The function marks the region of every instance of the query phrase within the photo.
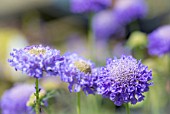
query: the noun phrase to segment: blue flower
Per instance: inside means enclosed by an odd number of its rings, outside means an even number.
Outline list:
[[[96,38],[99,39],[105,39],[105,40],[109,39],[112,35],[123,36],[124,34],[124,28],[119,21],[119,20],[116,16],[112,10],[106,10],[102,11],[98,13],[95,15],[94,16],[92,20],[92,29]]]
[[[160,56],[170,52],[170,25],[165,25],[167,26],[163,26],[157,29],[148,35],[148,43],[149,41],[148,46],[149,54],[151,55],[155,55]]]
[[[116,0],[114,10],[117,16],[117,17],[122,24],[126,24],[136,19],[142,18],[146,15],[147,11],[147,6],[145,0]]]
[[[29,46],[22,49],[13,49],[13,52],[11,53],[10,54],[12,58],[8,60],[11,66],[13,66],[16,70],[20,70],[28,75],[32,77],[39,78],[40,78],[44,75],[42,74],[45,73],[48,75],[58,75],[58,71],[59,67],[63,60],[63,57],[60,56],[60,51],[59,51],[55,49],[51,49],[51,48],[47,46],[48,47],[44,47],[41,45],[32,45],[34,46]]]
[[[94,12],[99,11],[108,7],[112,5],[112,0],[72,0],[70,1],[71,3],[71,11],[75,13],[92,12]]]
[[[34,91],[34,87],[33,85],[25,84],[20,84],[16,85],[12,88],[4,92],[3,96],[2,94],[1,102],[1,106],[2,114],[33,114],[33,112],[32,107],[27,107],[26,104],[29,99],[31,94],[34,93],[35,89]]]
[[[81,57],[74,53],[73,54],[69,53],[66,53],[64,57],[64,64],[62,64],[60,68],[61,68],[60,71],[61,80],[65,82],[69,83],[69,85],[68,87],[70,92],[73,92],[74,89],[74,92],[78,92],[82,89],[85,93],[86,94],[90,94],[94,93],[93,90],[92,85],[93,87],[93,82],[95,75],[94,77],[92,76],[94,65],[91,61],[87,60],[86,59]]]
[[[123,56],[119,59],[108,59],[107,62],[106,66],[101,68],[98,72],[98,78],[96,82],[97,88],[97,93],[102,95],[104,97],[108,98],[113,101],[115,105],[119,106],[123,104],[123,103],[127,103],[130,102],[131,104],[135,104],[138,102],[142,101],[144,98],[144,97],[143,93],[148,91],[149,90],[149,86],[153,83],[148,82],[152,79],[152,71],[148,70],[148,67],[144,65],[139,61],[138,61],[131,56]]]

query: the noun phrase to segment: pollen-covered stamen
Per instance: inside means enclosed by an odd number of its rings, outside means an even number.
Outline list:
[[[91,73],[91,69],[90,65],[83,61],[75,61],[74,64],[76,67],[78,69],[82,72],[87,73],[85,74],[90,73]]]
[[[35,55],[43,55],[47,52],[46,51],[45,49],[35,49],[31,48],[33,49],[28,50],[28,53]]]
[[[113,60],[112,64],[108,65],[107,69],[108,68],[110,70],[111,76],[115,78],[115,81],[123,82],[126,81],[131,80],[131,78],[135,75],[135,71],[137,67],[136,61],[132,61],[131,63],[131,61],[127,61],[122,59],[114,61]]]

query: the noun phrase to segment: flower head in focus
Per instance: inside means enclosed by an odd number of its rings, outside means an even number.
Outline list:
[[[97,86],[97,90],[98,94],[102,94],[104,98],[105,97],[108,98],[113,101],[115,105],[120,106],[124,103],[126,103],[130,102],[131,104],[135,104],[138,102],[142,101],[144,98],[144,97],[143,93],[148,91],[149,90],[149,86],[153,83],[149,82],[152,78],[152,71],[148,70],[148,67],[144,65],[139,61],[138,61],[131,56],[123,56],[119,59],[108,59],[107,62],[106,66],[101,68],[99,73],[98,74],[98,79],[96,82]]]
[[[112,10],[105,10],[100,12],[95,15],[94,16],[92,20],[92,29],[94,33],[96,38],[99,39],[105,39],[105,40],[109,39],[112,35],[116,35],[123,36],[124,34],[124,27],[119,23],[119,19],[116,16]]]
[[[146,15],[147,11],[147,7],[146,2],[145,0],[116,0],[114,10],[117,16],[117,17],[122,24],[126,24],[136,19],[142,18]]]
[[[151,55],[155,55],[160,56],[170,52],[170,25],[165,25],[167,26],[163,26],[157,29],[148,35],[148,46],[149,54]]]
[[[110,6],[111,6],[112,2],[112,0],[73,0],[69,1],[71,2],[71,11],[75,13],[79,13],[90,12],[96,12],[106,8]]]
[[[28,46],[22,49],[13,49],[13,52],[11,53],[10,54],[12,58],[8,60],[11,66],[13,66],[16,70],[20,70],[30,76],[33,77],[37,78],[41,78],[42,77],[44,72],[48,74],[46,75],[58,75],[58,71],[59,67],[63,60],[63,57],[60,56],[60,51],[59,51],[55,49],[51,49],[51,48],[47,46],[48,47],[44,47],[41,45],[34,45],[32,46]]]
[[[34,94],[34,87],[33,85],[25,84],[19,84],[17,85],[16,85],[12,88],[4,92],[4,94],[2,96],[1,100],[1,104],[2,114],[33,114],[33,111],[31,107],[27,107],[26,104],[29,99],[30,96],[33,92]]]
[[[61,68],[60,72],[61,80],[65,82],[69,83],[69,87],[68,87],[70,92],[73,92],[74,89],[74,92],[78,92],[82,89],[85,93],[85,94],[89,94],[93,93],[92,87],[93,83],[93,81],[92,81],[94,77],[92,76],[93,68],[94,68],[94,64],[90,61],[83,58],[74,53],[69,53],[65,54],[64,64],[59,68]]]

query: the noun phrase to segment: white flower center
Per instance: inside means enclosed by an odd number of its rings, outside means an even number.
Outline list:
[[[131,80],[131,78],[135,75],[136,71],[135,73],[137,66],[137,61],[130,60],[126,59],[122,60],[124,59],[121,59],[117,60],[113,60],[113,62],[107,66],[108,69],[112,69],[110,71],[111,76],[115,78],[115,81],[119,81],[122,82],[126,81]]]

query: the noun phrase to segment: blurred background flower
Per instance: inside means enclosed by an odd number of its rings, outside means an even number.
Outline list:
[[[70,3],[71,1],[70,5],[71,3],[71,11],[75,13],[92,12],[96,12],[106,8],[112,5],[112,0],[85,0],[87,1],[81,0],[71,0]]]
[[[27,101],[28,101],[30,96],[31,96],[32,93],[34,93],[34,86],[30,84],[18,84],[16,85],[12,88],[8,90],[6,90],[4,94],[2,96],[1,100],[1,104],[2,114],[19,114],[17,113],[33,114],[34,111],[33,111],[32,107],[30,107],[26,106]]]
[[[105,41],[104,40],[108,41],[109,37],[110,39],[112,35],[113,36],[116,38],[123,37],[124,33],[124,28],[119,21],[119,20],[116,16],[112,10],[104,10],[100,12],[96,14],[95,14],[92,20],[92,27],[96,40],[101,40]]]
[[[154,55],[160,56],[166,54],[166,53],[170,53],[170,31],[169,33],[170,29],[170,25],[165,25],[167,26],[163,26],[155,30],[151,33],[149,34],[148,38],[149,42],[148,46],[149,54]]]
[[[147,5],[145,0],[125,0],[127,1],[121,0],[116,0],[114,7],[114,10],[117,16],[117,17],[122,24],[126,24],[130,22],[136,20],[134,19],[139,19],[144,17],[146,15],[147,11]]]

